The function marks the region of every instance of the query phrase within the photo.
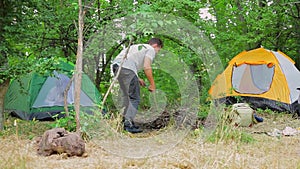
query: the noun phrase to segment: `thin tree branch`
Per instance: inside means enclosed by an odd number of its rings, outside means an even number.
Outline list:
[[[74,79],[74,75],[73,75],[66,87],[66,89],[64,91],[64,107],[66,114],[66,116],[69,116],[68,105],[67,101],[68,97],[68,92]]]

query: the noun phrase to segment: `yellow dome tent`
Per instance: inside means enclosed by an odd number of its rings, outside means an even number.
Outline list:
[[[280,51],[271,51],[263,48],[260,48],[249,51],[243,51],[236,56],[229,62],[227,67],[222,74],[218,75],[211,87],[209,93],[212,99],[219,100],[225,99],[225,101],[235,99],[240,97],[247,102],[251,102],[253,107],[269,108],[281,111],[294,111],[298,104],[299,91],[296,89],[300,87],[300,71],[294,66],[295,62],[285,54]]]

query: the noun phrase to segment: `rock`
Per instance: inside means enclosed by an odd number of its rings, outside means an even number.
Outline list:
[[[60,154],[65,153],[69,156],[81,156],[84,154],[85,150],[85,145],[84,141],[80,136],[79,134],[75,133],[70,133],[65,130],[66,129],[60,128],[53,128],[55,129],[48,130],[44,133],[39,143],[38,152],[39,155],[48,156],[54,154]]]

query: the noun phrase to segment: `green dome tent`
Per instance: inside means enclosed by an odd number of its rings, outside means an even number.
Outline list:
[[[5,96],[4,105],[5,111],[13,114],[24,120],[31,120],[35,119],[40,120],[44,120],[51,119],[54,115],[59,114],[64,111],[64,92],[66,88],[69,83],[74,66],[70,63],[65,62],[61,61],[59,65],[59,69],[48,75],[41,75],[35,72],[32,72],[22,78],[13,80],[11,83]],[[82,74],[82,83],[80,104],[82,110],[90,112],[96,109],[100,103],[101,97],[99,92],[93,83],[86,74]],[[67,101],[69,109],[73,110],[74,100],[74,84],[72,83],[68,93]]]

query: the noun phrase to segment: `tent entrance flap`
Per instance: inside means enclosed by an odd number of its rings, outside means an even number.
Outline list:
[[[265,64],[252,65],[248,64],[243,64],[239,66],[233,66],[232,75],[232,86],[235,91],[239,93],[248,94],[261,94],[266,92],[269,91],[272,83],[273,75],[274,77],[275,66],[272,65],[272,66]]]

